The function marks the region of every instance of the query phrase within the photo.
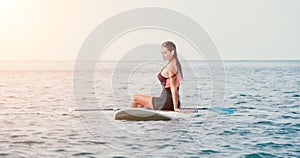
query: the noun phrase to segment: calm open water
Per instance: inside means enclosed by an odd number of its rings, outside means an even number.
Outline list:
[[[185,77],[180,88],[181,99],[184,107],[222,106],[236,110],[233,115],[221,115],[217,113],[205,111],[192,115],[186,119],[179,119],[168,121],[135,122],[125,121],[117,121],[113,119],[113,111],[101,112],[97,111],[77,112],[68,110],[78,108],[83,109],[105,107],[118,107],[123,108],[129,105],[131,94],[138,93],[156,95],[160,94],[160,86],[155,76],[162,66],[159,62],[138,63],[130,62],[117,63],[111,62],[100,62],[93,72],[93,79],[89,75],[91,70],[73,71],[74,62],[0,62],[0,157],[133,157],[290,157],[300,157],[300,61],[224,61],[224,80],[218,81],[217,88],[213,86],[216,81],[212,81],[212,74],[204,62],[194,62],[183,63]],[[222,105],[214,104],[213,94],[224,103]],[[88,88],[91,83],[93,88]]]

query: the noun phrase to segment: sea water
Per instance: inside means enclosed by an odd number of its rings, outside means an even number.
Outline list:
[[[161,87],[156,77],[164,63],[160,62],[98,62],[93,70],[74,70],[75,62],[52,62],[0,62],[0,157],[300,157],[300,61],[225,61],[213,68],[212,64],[202,61],[191,61],[182,63],[184,76],[180,89],[180,99],[183,107],[221,107],[234,109],[235,113],[230,115],[221,115],[216,112],[202,111],[197,114],[193,114],[187,119],[177,119],[169,121],[122,121],[114,120],[114,111],[90,111],[78,112],[71,109],[108,108],[112,107],[125,108],[130,105],[131,96],[136,93],[156,96],[160,95]]]

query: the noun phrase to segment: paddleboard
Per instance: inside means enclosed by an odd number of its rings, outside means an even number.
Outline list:
[[[115,120],[120,120],[139,121],[166,121],[178,118],[178,119],[183,118],[187,118],[188,116],[188,114],[181,113],[172,111],[151,110],[143,108],[125,108],[127,109],[122,109],[115,112]]]

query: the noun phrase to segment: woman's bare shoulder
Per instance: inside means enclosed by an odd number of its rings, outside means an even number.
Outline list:
[[[168,67],[168,72],[169,76],[174,76],[172,75],[176,74],[177,70],[177,66],[175,62],[173,64],[173,62],[169,64]]]

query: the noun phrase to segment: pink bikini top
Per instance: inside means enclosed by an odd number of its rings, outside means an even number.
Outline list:
[[[166,88],[170,88],[170,78],[165,78],[167,77],[162,76],[161,71],[157,76],[159,80],[161,83],[161,85],[165,87]],[[172,76],[170,77],[172,78],[176,76],[177,77],[177,81],[176,79],[177,82],[176,85],[178,89],[180,85],[181,76],[180,73],[179,74],[177,70],[176,74],[175,74]]]

